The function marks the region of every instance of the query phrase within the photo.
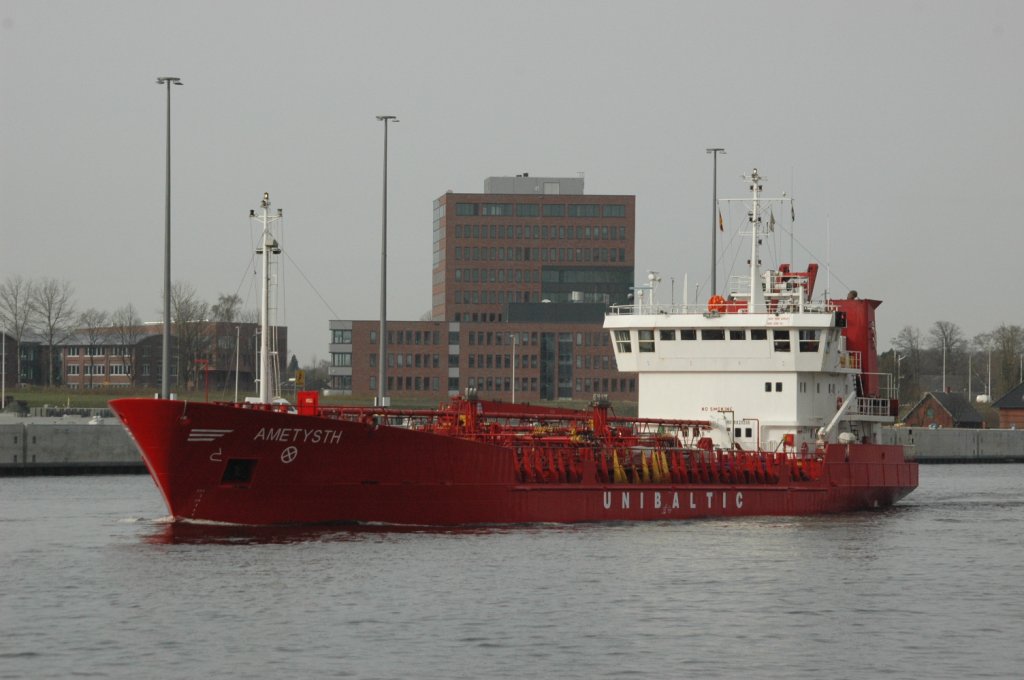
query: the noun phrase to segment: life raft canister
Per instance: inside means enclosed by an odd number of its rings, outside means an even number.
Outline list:
[[[726,301],[723,296],[715,294],[709,299],[707,307],[710,312],[723,312],[726,308]]]

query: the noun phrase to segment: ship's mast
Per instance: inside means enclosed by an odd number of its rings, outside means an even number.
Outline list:
[[[748,305],[748,313],[752,314],[764,311],[764,295],[761,287],[758,246],[759,242],[761,217],[759,213],[759,195],[762,189],[762,178],[755,167],[747,179],[751,182],[752,200],[752,206],[749,216],[751,228],[750,286],[750,295]]]
[[[270,317],[271,254],[281,254],[281,249],[271,230],[271,226],[282,219],[283,211],[279,208],[276,216],[271,217],[269,211],[270,205],[269,194],[265,192],[261,204],[261,212],[259,216],[255,216],[255,211],[250,211],[250,217],[254,217],[262,227],[259,246],[256,251],[262,258],[261,306],[260,311],[260,349],[258,378],[259,388],[259,402],[266,404],[271,402],[272,377],[274,373],[270,339]]]

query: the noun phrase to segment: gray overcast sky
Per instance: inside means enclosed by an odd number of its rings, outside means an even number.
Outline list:
[[[131,301],[149,321],[160,318],[164,205],[165,90],[154,83],[158,75],[180,76],[186,85],[173,91],[174,280],[188,280],[207,301],[249,286],[249,213],[266,190],[285,213],[285,249],[317,292],[292,267],[285,275],[291,348],[302,362],[328,356],[328,318],[376,318],[378,307],[382,127],[375,114],[399,115],[390,135],[389,317],[414,320],[430,309],[432,200],[448,190],[478,192],[489,175],[586,176],[586,192],[637,195],[637,277],[650,268],[694,284],[709,277],[711,161],[704,147],[726,147],[719,164],[719,196],[745,196],[741,175],[756,166],[767,179],[767,193],[795,195],[797,239],[823,263],[829,251],[835,296],[851,288],[886,302],[879,310],[879,338],[883,346],[906,324],[926,330],[936,319],[954,321],[970,336],[1003,323],[1024,323],[1020,278],[1024,236],[1020,215],[1024,169],[1023,2],[1001,2],[530,2],[145,2],[53,2],[0,0],[0,276],[61,277],[75,285],[78,307],[113,310]],[[736,272],[730,259],[719,266],[720,277]],[[798,245],[795,259],[801,270],[809,257]]]

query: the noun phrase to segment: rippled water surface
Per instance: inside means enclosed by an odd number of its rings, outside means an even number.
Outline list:
[[[271,530],[162,524],[164,506],[148,476],[0,479],[0,678],[98,677],[607,678],[693,677],[698,678],[905,678],[1020,677],[1024,657],[1024,465],[934,466],[921,466],[921,487],[891,510],[838,516],[570,526],[552,525],[460,531],[389,531],[342,527]]]

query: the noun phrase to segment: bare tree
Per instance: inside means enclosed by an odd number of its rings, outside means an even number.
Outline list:
[[[33,295],[34,285],[32,281],[18,275],[6,278],[0,286],[0,330],[14,338],[16,346],[16,369],[17,381],[21,381],[22,372],[21,365],[21,345],[26,333],[32,325],[34,313],[31,302]]]
[[[107,312],[98,310],[93,307],[80,314],[78,321],[79,330],[86,343],[86,353],[88,357],[88,366],[87,371],[89,388],[93,388],[95,371],[94,367],[97,348],[102,346],[109,333],[107,326],[109,321],[109,316]]]
[[[1001,388],[999,393],[1005,393],[1021,382],[1020,378],[1022,357],[1024,353],[1024,328],[1016,325],[1008,325],[1004,323],[992,332],[993,346],[998,358],[998,375],[1001,380]]]
[[[199,299],[194,287],[181,281],[173,283],[171,292],[172,322],[177,342],[178,381],[183,380],[185,386],[194,385],[197,377],[196,359],[210,359],[210,335],[208,325],[210,309],[209,304]]]
[[[136,346],[143,336],[142,321],[133,305],[130,303],[115,310],[111,316],[111,328],[112,334],[120,348],[120,358],[127,374],[131,385],[135,385],[135,356]]]
[[[929,332],[930,345],[942,367],[943,376],[957,372],[966,342],[961,329],[957,324],[947,321],[935,321]]]
[[[985,386],[985,393],[991,398],[993,390],[993,386],[991,383],[991,360],[992,354],[995,349],[995,342],[992,332],[984,332],[976,335],[971,342],[971,355],[975,356],[980,353],[982,361],[972,362],[972,380],[976,378]]]
[[[899,376],[900,392],[899,398],[903,402],[903,395],[909,393],[916,398],[920,391],[920,380],[922,365],[922,359],[921,334],[919,330],[910,326],[905,326],[891,342],[897,353],[906,363],[901,362],[898,364],[901,375]]]
[[[211,320],[220,322],[233,323],[239,320],[241,309],[242,300],[240,296],[234,295],[221,294],[218,298],[218,302],[211,307]]]
[[[48,357],[48,368],[47,385],[52,387],[54,379],[54,365],[55,347],[64,341],[72,331],[72,325],[76,317],[73,296],[74,292],[69,282],[47,277],[33,287],[30,303],[40,335],[45,339]]]

